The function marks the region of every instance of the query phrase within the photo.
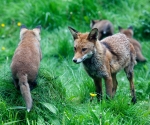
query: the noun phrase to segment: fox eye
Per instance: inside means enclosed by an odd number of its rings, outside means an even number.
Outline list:
[[[86,48],[82,48],[82,52],[86,51],[88,49]]]
[[[74,51],[76,51],[76,47],[74,47]]]

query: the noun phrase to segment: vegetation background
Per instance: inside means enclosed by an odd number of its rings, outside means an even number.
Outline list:
[[[150,42],[150,0],[81,0],[19,0],[1,0],[0,9],[0,87],[0,124],[3,125],[149,125],[150,123]],[[124,73],[120,72],[117,77],[119,82],[118,89],[115,98],[109,102],[105,100],[105,95],[103,101],[98,104],[95,97],[93,103],[90,103],[90,92],[95,93],[95,87],[91,78],[86,73],[83,68],[82,64],[75,64],[72,62],[73,52],[73,40],[67,26],[71,26],[79,31],[84,32],[90,32],[90,21],[93,19],[109,19],[114,25],[116,34],[118,31],[117,27],[121,26],[125,28],[131,25],[133,26],[135,32],[134,37],[139,40],[142,46],[143,55],[147,58],[147,62],[143,64],[139,63],[135,66],[135,75],[134,80],[138,102],[134,106],[130,102],[131,98],[130,95],[129,84]],[[11,76],[10,67],[11,60],[19,41],[20,24],[24,24],[31,29],[38,25],[42,25],[41,41],[41,45],[43,56],[39,70],[38,81],[38,87],[32,91],[33,102],[33,108],[29,114],[25,108],[25,104],[19,91],[16,90],[13,84]],[[105,86],[103,89],[105,94],[105,91]]]

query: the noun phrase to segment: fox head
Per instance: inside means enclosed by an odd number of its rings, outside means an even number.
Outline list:
[[[127,37],[132,38],[133,36],[133,28],[134,27],[130,26],[126,29],[121,28],[123,27],[118,26],[119,32],[120,32],[126,35]]]
[[[27,36],[31,36],[36,37],[39,42],[41,39],[40,37],[41,27],[40,25],[35,28],[32,30],[28,30],[25,25],[22,25],[20,29],[20,40],[23,41],[21,40]]]
[[[87,59],[92,57],[92,56],[96,50],[95,48],[95,44],[97,40],[98,34],[98,30],[99,29],[95,28],[90,31],[90,33],[81,33],[70,27],[69,28],[69,29],[74,39],[74,53],[75,53],[73,58],[73,62],[78,63],[80,63]]]
[[[114,34],[113,31],[114,33],[113,28],[113,26],[111,22],[108,20],[91,20],[90,27],[92,28],[90,29],[97,28],[99,32],[98,38],[99,40],[103,39],[103,38]]]

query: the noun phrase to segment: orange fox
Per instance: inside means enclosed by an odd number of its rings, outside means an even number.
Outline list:
[[[94,81],[96,88],[98,102],[102,97],[102,78],[104,79],[106,88],[106,94],[111,98],[113,97],[116,92],[117,87],[118,83],[116,78],[116,74],[123,68],[125,72],[130,83],[130,85],[132,100],[130,100],[134,103],[136,103],[136,98],[133,80],[133,69],[136,62],[135,57],[136,59],[136,54],[133,46],[125,35],[120,33],[107,37],[104,39],[100,41],[97,39],[98,35],[98,29],[96,28],[92,29],[89,33],[81,33],[70,27],[69,28],[74,39],[74,50],[75,54],[73,58],[73,62],[77,63],[77,64],[82,62],[85,69],[89,75]]]
[[[30,91],[31,90],[37,85],[36,80],[37,75],[40,62],[40,61],[42,57],[39,40],[40,42],[40,34],[41,26],[39,26],[33,29],[34,30],[29,30],[23,25],[21,26],[20,35],[20,40],[21,40],[15,52],[12,60],[11,67],[12,75],[15,87],[18,89],[20,88],[21,93],[24,99],[26,104],[27,109],[28,113],[32,107],[32,99]]]
[[[114,34],[114,28],[112,23],[108,20],[92,20],[90,25],[91,29],[96,28],[97,28],[99,32],[98,39],[100,40],[108,36],[110,36]]]
[[[131,26],[127,28],[129,29],[123,29],[123,28],[119,26],[118,28],[120,32],[124,34],[129,38],[131,43],[132,43],[135,49],[136,53],[136,60],[140,62],[146,62],[146,58],[143,56],[141,50],[142,52],[141,47],[140,43],[136,40],[134,39],[133,38],[133,27]]]

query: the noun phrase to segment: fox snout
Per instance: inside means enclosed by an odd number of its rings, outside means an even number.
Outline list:
[[[78,62],[76,61],[78,60],[73,58],[72,60],[74,63]]]
[[[78,58],[78,59],[74,57],[72,60],[73,62],[77,64],[82,62],[82,59]]]
[[[90,57],[94,54],[93,53],[91,50],[90,52],[85,54],[81,56],[77,56],[76,53],[72,60],[74,63],[78,63],[77,64],[82,62],[89,58],[92,58]]]

